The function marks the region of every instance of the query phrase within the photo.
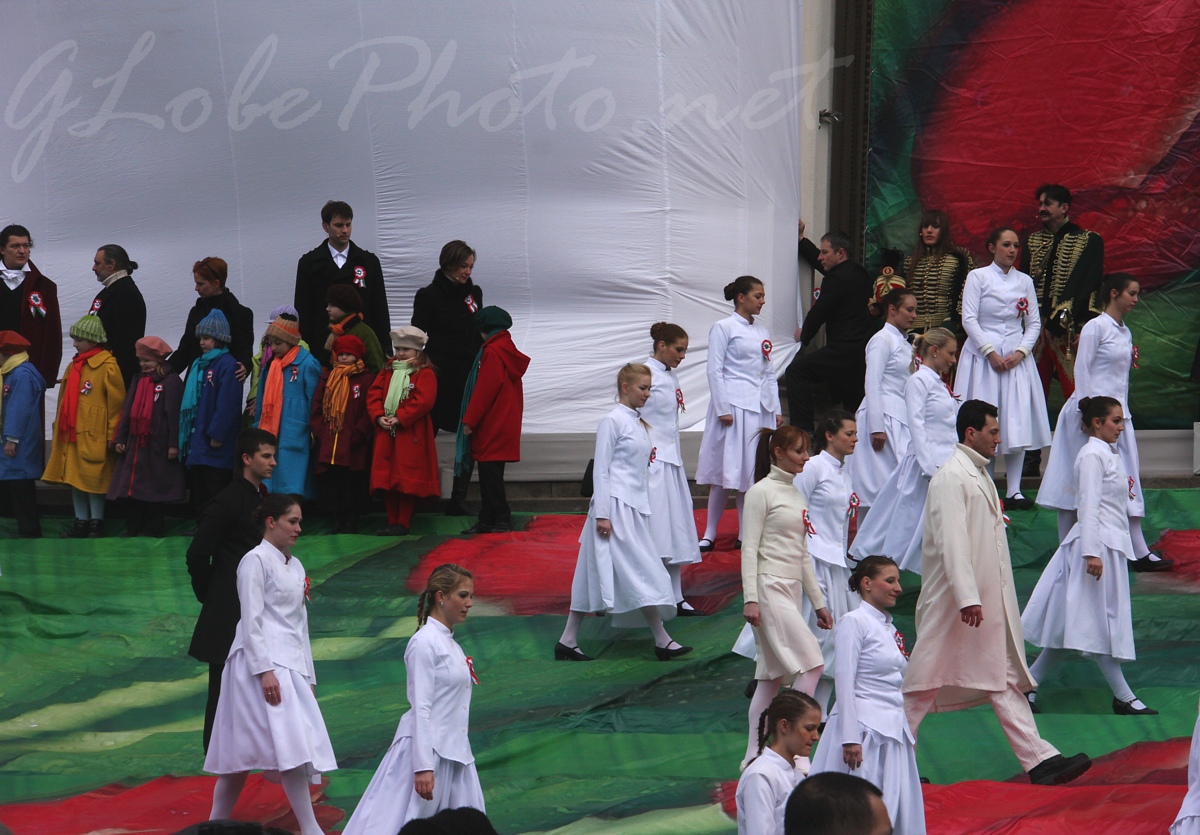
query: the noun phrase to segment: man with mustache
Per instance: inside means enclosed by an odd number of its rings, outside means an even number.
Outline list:
[[[1072,199],[1070,191],[1061,184],[1045,184],[1036,190],[1039,217],[1044,227],[1031,234],[1022,252],[1019,269],[1033,278],[1042,319],[1042,333],[1033,351],[1044,390],[1048,397],[1051,381],[1057,377],[1065,398],[1074,391],[1072,350],[1084,323],[1102,312],[1094,295],[1103,278],[1104,243],[1101,237],[1071,221],[1068,214]],[[1040,474],[1041,450],[1035,450],[1026,455],[1023,477],[1036,477]]]

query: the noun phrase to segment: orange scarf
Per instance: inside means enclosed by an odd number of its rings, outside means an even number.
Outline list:
[[[354,313],[343,319],[340,323],[332,324],[329,327],[330,333],[324,346],[326,351],[332,351],[334,341],[338,338],[346,333],[346,330],[354,324],[355,320],[363,320],[362,313]]]
[[[299,349],[299,345],[291,347],[285,355],[275,358],[269,366],[265,382],[259,423],[258,428],[273,433],[278,437],[282,409],[283,393],[283,368],[295,362]]]
[[[76,434],[77,414],[81,392],[81,378],[83,365],[88,359],[105,349],[96,347],[88,351],[77,354],[71,361],[67,376],[63,384],[63,389],[59,404],[59,417],[58,426],[60,433],[65,433],[67,442],[76,444]],[[89,392],[92,390],[90,380],[86,385]]]
[[[326,381],[322,404],[323,421],[336,433],[341,432],[349,397],[349,377],[363,372],[365,368],[363,361],[357,360],[351,364],[334,364]]]

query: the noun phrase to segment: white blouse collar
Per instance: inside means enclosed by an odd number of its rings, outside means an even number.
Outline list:
[[[862,610],[873,619],[886,625],[891,625],[892,621],[892,617],[890,613],[878,609],[874,606],[864,602],[858,608]]]

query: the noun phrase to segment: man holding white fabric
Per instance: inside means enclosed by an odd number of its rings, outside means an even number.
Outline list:
[[[1075,779],[1089,769],[1092,761],[1083,753],[1066,758],[1040,736],[1025,694],[1037,688],[1025,662],[1024,641],[1000,499],[985,465],[994,458],[1001,439],[995,406],[971,399],[958,410],[957,426],[959,441],[952,456],[931,479],[925,510],[925,524],[922,548],[922,586],[915,613],[918,635],[904,680],[905,709],[914,737],[927,713],[963,709],[990,702],[1011,747],[1034,784],[1057,785]]]

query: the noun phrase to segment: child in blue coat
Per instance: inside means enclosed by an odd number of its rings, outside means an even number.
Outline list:
[[[278,439],[275,469],[272,478],[263,482],[272,493],[290,493],[308,499],[315,498],[315,489],[310,462],[312,441],[310,421],[313,401],[321,376],[321,364],[300,343],[299,320],[282,314],[267,328],[266,335],[272,350],[272,358],[260,374],[258,391],[255,401],[255,426],[275,434]]]
[[[179,459],[185,463],[194,512],[199,521],[208,502],[230,482],[235,459],[236,438],[241,428],[242,383],[236,378],[237,362],[228,349],[231,338],[229,322],[220,310],[214,309],[197,324],[195,331],[202,353],[190,366],[185,381],[179,420]]]
[[[42,534],[35,490],[35,480],[40,478],[44,468],[43,401],[47,383],[29,359],[30,342],[15,331],[0,331],[0,384],[3,390],[0,405],[0,438],[3,442],[3,453],[0,457],[0,492],[9,495],[17,525],[16,538],[40,538]]]

